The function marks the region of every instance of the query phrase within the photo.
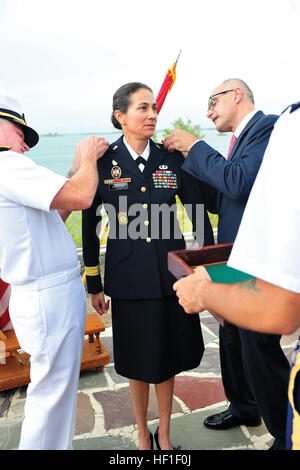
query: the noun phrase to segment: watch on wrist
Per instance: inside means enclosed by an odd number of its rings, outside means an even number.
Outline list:
[[[75,174],[74,171],[73,173],[71,169],[70,169],[67,174],[66,177],[72,178]]]

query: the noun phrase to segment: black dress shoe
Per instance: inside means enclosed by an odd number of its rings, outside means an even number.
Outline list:
[[[272,445],[268,450],[272,451],[273,450],[286,450],[286,446],[285,441],[283,441],[279,439],[275,439],[275,440]]]
[[[153,450],[153,436],[151,432],[150,433],[149,437],[150,439],[150,444],[151,446],[150,450]]]
[[[157,449],[160,450],[161,450],[159,442],[158,433],[158,428],[159,428],[158,426],[155,432],[154,437]]]
[[[232,415],[227,409],[226,411],[213,415],[207,417],[204,421],[204,425],[208,428],[218,430],[224,430],[233,428],[241,425],[252,426],[259,426],[261,423],[261,418],[249,420],[250,419],[241,419]]]
[[[155,442],[158,450],[161,450],[159,442],[158,431],[159,427],[157,427],[157,428],[154,435]],[[172,446],[172,450],[181,450],[181,446],[177,446],[177,447]]]
[[[153,450],[153,436],[151,432],[149,431],[150,448],[149,450]]]

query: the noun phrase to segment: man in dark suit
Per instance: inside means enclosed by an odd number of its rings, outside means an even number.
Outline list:
[[[238,230],[247,200],[260,166],[274,125],[278,117],[274,115],[266,115],[261,111],[255,112],[253,95],[247,84],[239,79],[230,79],[225,81],[214,90],[209,99],[207,118],[211,119],[219,132],[233,132],[230,148],[226,158],[203,141],[199,141],[194,137],[183,131],[177,130],[163,141],[168,151],[181,150],[186,157],[183,169],[203,182],[206,195],[207,209],[219,215],[218,234],[218,243],[234,242]],[[259,425],[262,416],[269,431],[275,438],[273,449],[285,448],[285,422],[287,403],[287,389],[289,370],[289,364],[280,346],[280,336],[253,332],[230,325],[220,328],[220,357],[223,383],[226,395],[230,403],[229,408],[224,412],[207,417],[204,423],[206,427],[213,429],[227,429],[243,424],[250,426]]]

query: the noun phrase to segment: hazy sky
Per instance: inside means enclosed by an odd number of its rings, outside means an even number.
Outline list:
[[[41,132],[97,132],[114,130],[110,122],[112,95],[118,87],[129,81],[142,81],[151,86],[156,97],[168,68],[172,66],[181,48],[182,52],[177,68],[177,81],[168,95],[159,117],[158,129],[166,127],[178,117],[189,118],[205,127],[211,127],[211,122],[205,117],[208,95],[225,78],[238,77],[244,79],[253,90],[257,108],[272,113],[280,113],[287,105],[300,99],[300,22],[300,0],[152,0],[148,2],[135,0],[0,0],[0,53],[1,59],[0,94],[10,94],[22,103],[28,123]]]

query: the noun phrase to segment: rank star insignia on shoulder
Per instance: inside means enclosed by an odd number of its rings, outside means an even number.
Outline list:
[[[163,150],[164,149],[163,144],[159,144],[157,143],[155,144],[158,149]]]

